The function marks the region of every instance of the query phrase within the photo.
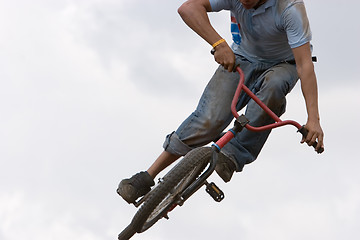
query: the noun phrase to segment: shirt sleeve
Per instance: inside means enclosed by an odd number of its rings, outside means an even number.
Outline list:
[[[284,11],[283,18],[285,30],[287,34],[289,44],[291,48],[295,48],[303,45],[311,41],[312,35],[310,28],[309,22],[308,20],[304,3],[296,3],[288,8]]]
[[[231,8],[231,4],[232,6],[231,2],[233,1],[229,0],[209,0],[211,7],[213,12],[218,12],[222,10],[230,10]]]

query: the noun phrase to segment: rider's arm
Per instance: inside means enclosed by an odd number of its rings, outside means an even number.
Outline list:
[[[211,45],[212,45],[222,38],[216,31],[212,26],[209,20],[207,13],[212,11],[211,6],[209,0],[187,0],[178,10],[178,11],[184,22],[194,31],[206,41]],[[222,65],[226,69],[229,71],[232,71],[235,63],[235,56],[233,52],[227,43],[223,42],[215,47],[215,53],[214,55],[215,61]]]
[[[324,135],[322,129],[320,125],[320,119],[318,105],[318,100],[317,81],[316,76],[314,70],[314,66],[312,62],[311,57],[310,43],[307,43],[297,48],[293,48],[293,53],[295,58],[297,70],[301,82],[301,86],[306,105],[308,116],[307,122],[305,126],[309,132],[306,138],[301,141],[311,145],[318,139],[318,144],[316,150],[323,146],[323,139]]]

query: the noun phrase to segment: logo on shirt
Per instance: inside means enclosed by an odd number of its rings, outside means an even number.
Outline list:
[[[240,45],[241,41],[240,28],[240,24],[238,24],[235,18],[231,12],[231,30],[232,38],[235,44]]]

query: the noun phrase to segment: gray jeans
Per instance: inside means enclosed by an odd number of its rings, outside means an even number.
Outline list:
[[[178,155],[184,155],[192,149],[198,147],[203,146],[218,138],[227,126],[231,123],[234,118],[231,112],[231,103],[238,83],[239,77],[237,72],[228,73],[221,65],[215,73],[206,87],[195,111],[180,125],[178,129],[167,136],[163,146],[166,151]],[[241,56],[237,56],[236,63],[240,64],[245,76],[245,83],[248,88],[273,111],[279,116],[285,112],[286,101],[285,96],[290,92],[297,82],[298,77],[295,65],[284,63],[273,65],[261,63],[252,63]],[[271,130],[260,132],[254,132],[244,129],[222,149],[223,153],[234,160],[237,167],[237,171],[242,171],[244,165],[252,162],[256,159],[262,148]],[[258,105],[243,92],[241,93],[237,106],[238,111],[247,105],[245,116],[249,119],[252,126],[261,126],[275,122]]]

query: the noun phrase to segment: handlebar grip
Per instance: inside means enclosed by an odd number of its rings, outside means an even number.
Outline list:
[[[297,131],[300,132],[303,136],[305,139],[308,134],[308,130],[303,126]],[[321,147],[317,150],[317,154],[318,152],[319,154],[323,152],[325,150],[323,149],[325,148]],[[318,142],[315,141],[312,145],[314,148],[315,149],[316,149]]]

